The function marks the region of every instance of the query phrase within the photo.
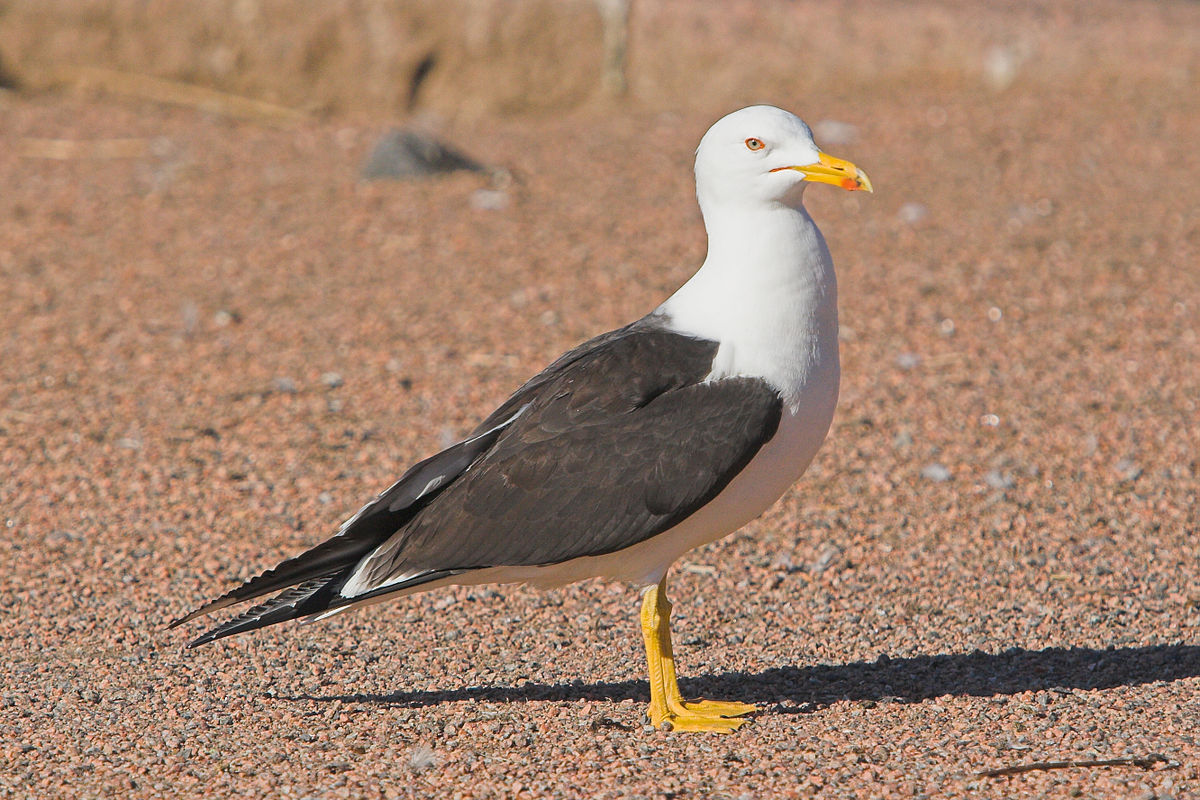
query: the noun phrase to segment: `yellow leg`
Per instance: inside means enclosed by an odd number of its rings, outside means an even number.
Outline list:
[[[641,624],[647,654],[651,699],[648,713],[654,726],[661,729],[664,724],[677,731],[710,731],[724,733],[733,732],[748,720],[737,718],[756,710],[757,706],[742,703],[699,700],[691,703],[684,703],[678,688],[669,626],[671,607],[666,595],[666,580],[665,575],[662,581],[645,592],[641,612]]]

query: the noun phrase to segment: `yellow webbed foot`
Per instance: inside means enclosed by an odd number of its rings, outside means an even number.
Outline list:
[[[745,724],[748,720],[739,718],[708,717],[698,716],[681,716],[672,715],[664,720],[660,725],[656,726],[661,729],[667,726],[669,730],[681,732],[711,732],[725,734],[732,733]]]
[[[667,708],[659,710],[653,702],[648,712],[655,727],[661,729],[666,726],[675,731],[731,733],[749,721],[741,716],[757,710],[756,706],[744,703],[701,700],[689,703],[678,701],[670,702]]]
[[[659,584],[648,589],[644,597],[641,620],[648,661],[651,695],[648,714],[655,728],[668,728],[675,731],[704,731],[730,734],[749,721],[741,717],[758,710],[755,705],[738,702],[703,700],[684,702],[678,689],[669,626],[671,606],[666,597],[665,577]]]
[[[733,701],[719,701],[699,699],[695,701],[682,703],[686,709],[708,716],[713,715],[721,717],[739,717],[759,710],[759,706]]]

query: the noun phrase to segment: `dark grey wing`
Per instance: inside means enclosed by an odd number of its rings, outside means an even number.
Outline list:
[[[734,378],[705,382],[717,344],[664,331],[644,330],[617,338],[571,363],[544,383],[492,449],[399,532],[356,567],[355,586],[402,589],[428,572],[459,571],[496,566],[542,565],[621,550],[667,530],[714,498],[745,466],[777,430],[783,405],[776,390],[758,378]]]
[[[662,532],[714,498],[774,433],[782,412],[778,394],[762,380],[743,378],[706,382],[718,344],[665,331],[654,317],[596,338],[567,353],[528,382],[493,413],[470,438],[414,466],[400,480],[344,524],[337,535],[174,622],[174,626],[213,610],[282,589],[280,594],[199,637],[190,646],[294,618],[311,615],[481,567],[512,564],[543,564],[618,550]],[[346,598],[340,592],[352,578],[361,590]]]
[[[196,640],[192,645],[321,610],[330,593],[341,586],[352,568],[367,554],[386,542],[495,444],[501,433],[550,381],[576,362],[603,349],[610,343],[659,326],[657,318],[653,315],[597,337],[569,351],[527,382],[480,425],[469,438],[415,465],[391,486],[344,523],[335,536],[257,576],[168,624],[170,629],[216,610],[284,589],[281,595],[254,607]],[[432,572],[423,577],[434,580]]]

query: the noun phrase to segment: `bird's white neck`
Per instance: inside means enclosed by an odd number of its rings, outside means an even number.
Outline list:
[[[821,233],[804,208],[773,204],[746,208],[704,209],[710,244],[707,257],[700,270],[660,307],[675,331],[720,342],[712,378],[740,375],[762,377],[777,388],[793,411],[811,385],[833,385],[835,403],[838,367],[836,280],[830,255]]]

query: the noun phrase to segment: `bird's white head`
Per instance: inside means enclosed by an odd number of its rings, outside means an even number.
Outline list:
[[[806,182],[828,183],[849,190],[873,191],[867,174],[851,163],[822,153],[815,144],[810,128],[794,114],[773,106],[755,105],[733,112],[719,120],[704,135],[697,150],[695,168],[698,197],[702,208],[772,204],[799,207]]]

